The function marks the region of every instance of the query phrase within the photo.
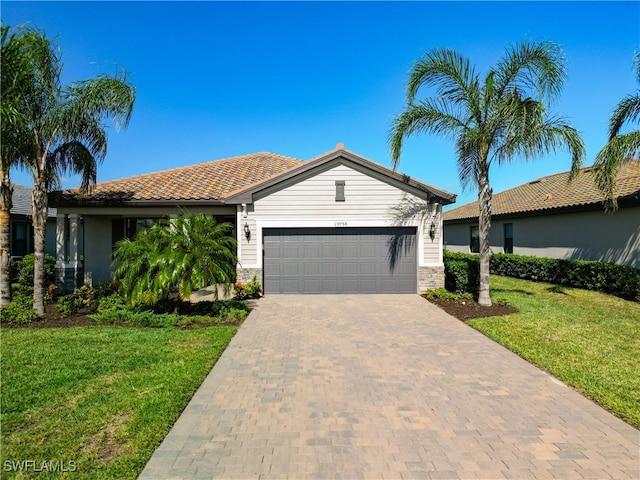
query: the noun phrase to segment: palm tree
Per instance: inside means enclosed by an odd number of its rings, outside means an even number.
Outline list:
[[[548,42],[525,43],[508,48],[501,60],[481,79],[467,58],[450,49],[434,49],[412,66],[406,88],[407,104],[405,110],[395,118],[389,136],[389,143],[394,169],[399,164],[401,151],[406,138],[420,132],[432,133],[449,137],[455,141],[459,178],[464,188],[472,184],[478,190],[480,251],[480,285],[478,302],[486,307],[492,305],[489,293],[489,236],[492,206],[492,191],[488,180],[491,164],[504,165],[519,157],[530,159],[566,146],[572,157],[572,170],[576,173],[584,159],[585,149],[578,132],[563,119],[549,114],[548,106],[558,96],[566,76],[563,54],[556,44]],[[435,95],[415,103],[418,91],[423,87],[433,87]]]
[[[615,189],[615,180],[620,169],[629,162],[640,157],[640,130],[633,130],[625,133],[621,132],[623,126],[630,122],[637,122],[640,115],[640,91],[621,99],[613,111],[609,123],[609,135],[608,142],[597,155],[594,164],[594,177],[596,184],[605,197],[605,210],[610,211],[617,209],[617,197]],[[636,79],[640,84],[640,52],[635,52],[634,61]]]
[[[10,177],[11,168],[21,164],[32,149],[32,143],[29,138],[28,119],[25,115],[24,99],[21,93],[21,86],[36,82],[35,69],[31,67],[36,64],[46,63],[50,51],[47,39],[29,32],[19,35],[6,26],[1,26],[1,51],[0,55],[1,65],[1,73],[0,130],[2,138],[0,145],[0,307],[7,305],[11,298],[10,265],[10,211],[12,207],[12,199],[13,189]],[[44,76],[41,81],[49,81]]]
[[[235,255],[236,239],[228,235],[232,226],[227,223],[218,224],[213,216],[194,214],[184,211],[178,218],[162,219],[138,233],[134,239],[124,239],[118,243],[114,257],[114,265],[118,265],[114,275],[114,280],[120,283],[121,292],[128,303],[153,305],[168,300],[171,294],[177,292],[179,297],[184,300],[188,299],[193,291],[212,285],[222,284],[230,288],[235,279],[235,268],[237,260]]]
[[[59,186],[61,175],[68,173],[81,175],[81,190],[87,190],[96,180],[97,164],[105,158],[107,150],[107,136],[103,120],[109,118],[114,120],[117,128],[128,125],[132,112],[135,99],[135,88],[129,83],[125,72],[118,72],[112,76],[104,74],[63,87],[60,82],[62,64],[58,49],[40,32],[28,29],[17,32],[16,37],[24,39],[20,52],[28,61],[21,63],[22,68],[28,69],[27,80],[17,87],[20,104],[20,128],[7,131],[8,135],[14,135],[31,146],[27,150],[18,152],[14,163],[19,163],[30,171],[34,182],[32,195],[35,263],[34,290],[34,307],[40,316],[44,314],[44,258],[46,223],[48,204],[47,192]]]

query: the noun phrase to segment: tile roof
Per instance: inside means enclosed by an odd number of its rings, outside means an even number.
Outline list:
[[[591,166],[580,170],[576,178],[569,182],[570,172],[565,172],[541,178],[493,195],[492,216],[505,215],[525,214],[529,212],[542,212],[574,207],[592,206],[599,209],[603,198],[594,183],[591,171]],[[617,177],[618,199],[631,199],[640,200],[640,160],[628,163],[619,173]],[[478,202],[476,201],[445,212],[443,217],[444,221],[463,220],[477,218],[479,214]]]
[[[83,203],[105,203],[157,201],[219,201],[224,198],[231,192],[279,174],[302,164],[302,160],[266,152],[261,152],[213,161],[110,181],[101,182],[94,186],[90,193],[81,197]],[[74,204],[79,198],[78,191],[75,189],[63,191],[60,205]]]

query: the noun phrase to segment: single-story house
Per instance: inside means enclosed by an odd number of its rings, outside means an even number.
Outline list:
[[[159,217],[179,214],[180,209],[213,215],[220,221],[231,222],[237,242],[237,280],[245,283],[254,276],[262,282],[265,293],[286,293],[417,292],[444,285],[441,228],[441,206],[455,202],[455,195],[396,172],[347,150],[340,143],[334,150],[307,161],[270,153],[255,153],[97,184],[89,194],[79,195],[77,191],[65,191],[51,197],[57,208],[57,253],[60,282],[69,288],[84,282],[94,284],[106,282],[112,276],[111,263],[114,242],[131,236]],[[408,198],[425,203],[431,214],[427,220],[414,220],[401,226],[393,224],[392,208]],[[78,236],[81,222],[84,228],[84,262],[80,261]]]
[[[12,205],[10,212],[10,256],[14,259],[20,259],[26,255],[34,252],[32,220],[32,189],[26,186],[17,184],[13,184]],[[45,252],[50,255],[55,256],[56,252],[55,232],[56,226],[56,212],[55,208],[49,208],[46,229],[46,239]]]
[[[640,161],[631,161],[617,175],[618,210],[611,215],[603,211],[603,198],[594,183],[590,167],[581,169],[577,177],[570,181],[570,171],[540,178],[494,195],[490,241],[491,251],[564,259],[596,260],[616,263],[640,268]],[[444,212],[444,241],[447,249],[459,252],[479,252],[478,225],[479,208],[477,201]]]

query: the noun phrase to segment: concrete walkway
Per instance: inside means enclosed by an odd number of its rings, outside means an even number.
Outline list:
[[[640,478],[640,432],[603,410],[568,387],[432,305],[417,295],[342,295],[270,296],[261,299],[142,473],[140,479],[272,479],[411,479],[505,478],[576,479]]]

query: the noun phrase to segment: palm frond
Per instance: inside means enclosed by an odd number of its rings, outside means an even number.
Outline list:
[[[403,144],[405,139],[419,132],[440,134],[453,137],[460,130],[465,128],[464,120],[460,117],[460,112],[455,111],[452,107],[441,100],[435,99],[429,99],[417,104],[407,105],[406,110],[394,118],[388,141],[391,152],[392,161],[394,168],[398,165]]]
[[[630,122],[637,122],[640,116],[640,94],[634,94],[626,97],[617,104],[611,116],[609,124],[609,140],[611,140],[620,133],[620,131],[625,123]]]
[[[567,76],[566,69],[566,63],[563,51],[557,43],[546,41],[539,42],[521,42],[507,49],[505,55],[498,63],[496,69],[495,82],[496,96],[501,97],[510,90],[514,89],[524,96],[529,92],[536,95],[542,102],[548,103],[554,101],[561,91]]]
[[[593,174],[596,185],[603,195],[605,199],[605,210],[610,211],[617,209],[616,178],[621,168],[633,159],[640,158],[640,131],[634,131],[623,135],[619,135],[610,140],[596,156],[593,166]]]

